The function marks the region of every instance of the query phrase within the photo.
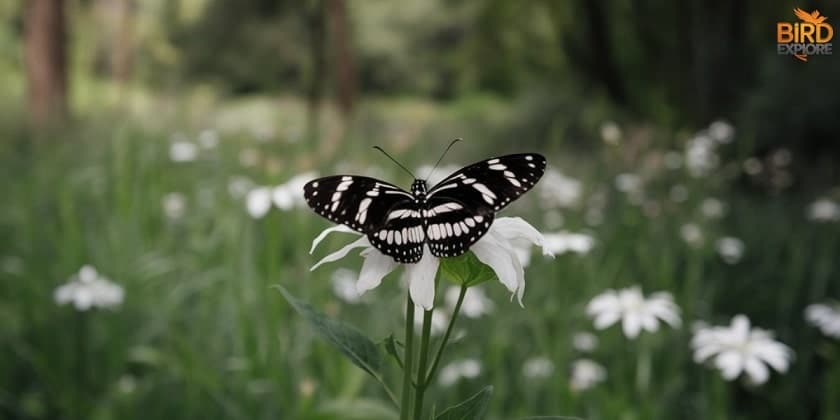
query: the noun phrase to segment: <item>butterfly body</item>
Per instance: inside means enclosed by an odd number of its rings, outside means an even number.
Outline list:
[[[534,186],[544,173],[546,162],[544,157],[538,154],[517,154],[503,156],[474,163],[450,175],[428,190],[425,180],[417,179],[413,182],[410,193],[384,181],[362,176],[338,175],[316,179],[304,185],[304,197],[309,206],[317,213],[336,223],[343,224],[365,235],[375,248],[401,263],[416,263],[422,258],[424,247],[428,245],[430,252],[437,257],[454,257],[462,254],[488,231],[496,213]]]

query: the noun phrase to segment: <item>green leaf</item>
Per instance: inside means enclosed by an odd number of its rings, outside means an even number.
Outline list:
[[[460,256],[442,259],[441,269],[446,278],[450,281],[458,285],[466,284],[468,288],[497,278],[495,273],[490,267],[483,263],[470,251]]]
[[[308,304],[299,300],[292,295],[281,285],[275,286],[296,311],[301,314],[322,337],[336,348],[356,365],[366,372],[378,379],[382,363],[382,357],[376,345],[356,328],[348,324],[330,318],[318,311]]]
[[[486,412],[489,403],[493,388],[492,386],[487,386],[476,394],[468,399],[452,407],[448,408],[435,418],[435,420],[479,420],[483,418]]]
[[[384,347],[387,353],[391,355],[397,361],[401,368],[403,367],[403,362],[400,355],[397,349],[397,345],[400,343],[394,338],[393,332],[383,340]]]

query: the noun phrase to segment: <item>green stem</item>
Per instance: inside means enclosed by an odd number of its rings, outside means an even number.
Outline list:
[[[423,383],[428,384],[433,380],[440,362],[442,354],[447,344],[456,320],[458,316],[468,287],[466,285],[462,285],[458,298],[448,325],[431,367],[428,372],[426,379]]]
[[[429,349],[429,343],[431,332],[432,317],[434,309],[424,311],[424,314],[421,342],[420,348],[419,361],[416,378],[416,389],[414,407],[414,420],[420,420],[422,415],[424,394],[428,383],[426,380],[426,373]]]
[[[411,396],[411,379],[413,360],[414,316],[414,304],[410,296],[407,299],[406,310],[405,345],[402,393],[400,407],[400,420],[409,420]]]

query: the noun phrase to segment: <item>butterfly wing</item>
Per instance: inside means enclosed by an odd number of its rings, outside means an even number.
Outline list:
[[[414,197],[409,193],[391,184],[370,177],[343,175],[338,175],[316,179],[304,185],[304,197],[308,205],[317,213],[335,223],[345,225],[361,233],[367,233],[378,226],[392,208],[407,206],[414,201]]]
[[[542,155],[529,153],[508,155],[481,161],[468,166],[450,175],[431,189],[427,195],[426,232],[430,248],[434,255],[444,257],[461,255],[487,232],[497,212],[504,208],[534,186],[544,174],[546,161]]]
[[[391,184],[373,178],[358,176],[338,175],[316,179],[304,185],[304,197],[308,205],[317,213],[335,223],[343,224],[361,233],[366,234],[372,245],[398,262],[418,262],[422,256],[424,236],[422,226],[423,220],[413,195]]]

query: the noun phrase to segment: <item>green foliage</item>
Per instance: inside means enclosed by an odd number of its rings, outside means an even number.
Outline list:
[[[466,400],[445,410],[435,417],[435,420],[480,420],[484,418],[493,390],[493,386],[488,386]]]
[[[276,287],[297,312],[307,320],[316,331],[320,335],[357,366],[375,378],[381,377],[382,357],[376,345],[356,328],[348,324],[332,319],[291,295],[283,286],[277,285]]]

